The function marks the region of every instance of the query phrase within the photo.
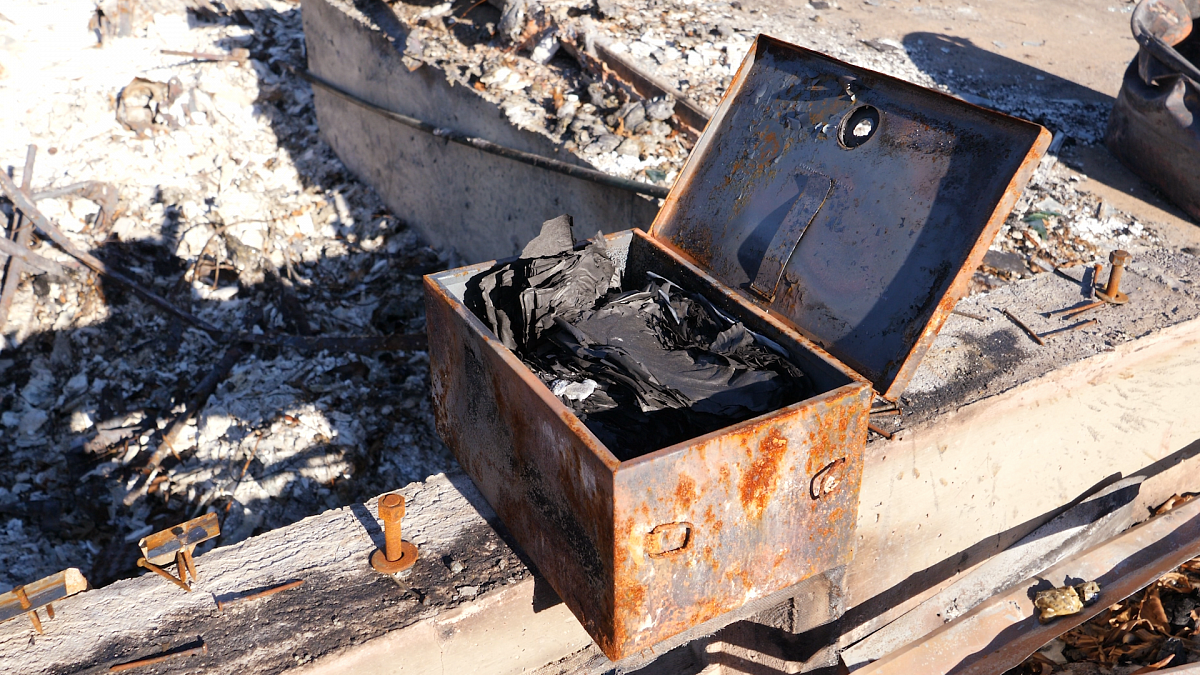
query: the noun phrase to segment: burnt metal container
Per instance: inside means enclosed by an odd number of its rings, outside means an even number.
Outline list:
[[[432,382],[439,433],[526,553],[610,659],[617,660],[850,560],[872,395],[894,398],[902,391],[966,286],[1051,138],[1041,127],[763,36],[756,41],[648,234],[632,229],[606,237],[627,288],[642,287],[650,271],[709,298],[717,307],[783,346],[814,383],[815,396],[742,423],[622,462],[510,351],[462,304],[466,282],[490,263],[429,275],[425,279]]]

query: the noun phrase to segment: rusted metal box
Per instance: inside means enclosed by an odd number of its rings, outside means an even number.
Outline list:
[[[609,248],[620,260],[625,288],[642,287],[650,271],[709,298],[717,307],[785,347],[816,385],[816,396],[739,424],[622,463],[462,303],[467,280],[492,266],[487,263],[426,276],[427,320],[434,400],[440,434],[528,556],[610,658],[618,659],[844,563],[851,557],[872,394],[894,399],[909,381],[1049,143],[1049,134],[1038,126],[766,37],[758,38],[650,230],[608,235]]]

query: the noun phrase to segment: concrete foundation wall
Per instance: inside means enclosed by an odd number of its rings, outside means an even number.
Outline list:
[[[467,264],[514,255],[539,232],[543,221],[565,213],[573,215],[579,238],[636,227],[648,228],[658,210],[657,200],[545,170],[453,143],[403,125],[314,87],[314,100],[320,131],[346,166],[377,191],[396,215],[415,228],[435,247],[453,247]],[[302,8],[310,72],[380,107],[516,149],[579,165],[586,165],[542,135],[512,126],[499,107],[468,88],[453,85],[434,67],[424,66],[410,72],[402,59],[405,29],[381,2],[364,2],[373,19],[342,0],[304,0]]]

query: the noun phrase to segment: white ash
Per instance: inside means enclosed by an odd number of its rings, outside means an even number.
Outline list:
[[[0,99],[19,103],[0,107],[0,162],[20,181],[27,143],[39,146],[32,183],[35,191],[93,179],[112,183],[120,190],[120,212],[108,232],[97,227],[97,205],[81,198],[45,199],[38,206],[76,242],[202,319],[231,330],[331,335],[375,335],[425,332],[420,274],[446,266],[369,189],[350,175],[318,136],[309,87],[288,74],[282,64],[304,65],[299,9],[291,3],[267,2],[270,10],[250,13],[249,27],[223,17],[210,24],[181,10],[161,13],[132,38],[107,39],[101,48],[86,27],[92,2],[55,0],[4,7],[12,23],[0,21]],[[162,428],[183,411],[191,391],[221,358],[226,346],[88,273],[66,277],[26,276],[19,288],[0,347],[0,592],[75,565],[96,585],[134,572],[137,538],[210,510],[222,515],[224,544],[454,468],[434,429],[428,393],[428,358],[422,350],[361,355],[258,348],[238,362],[175,446],[184,460],[153,475],[154,492],[125,507],[139,449],[158,447]],[[132,78],[182,82],[183,94],[167,111],[179,126],[140,138],[117,123],[113,102]],[[162,55],[162,49],[223,53],[234,47],[248,47],[252,58],[243,66]],[[120,432],[134,432],[90,454],[84,447],[99,434]],[[37,251],[56,260],[68,259],[43,242]]]
[[[586,399],[594,393],[598,385],[595,381],[588,379],[578,382],[560,379],[554,381],[551,385],[551,390],[554,395],[576,401],[581,401]]]

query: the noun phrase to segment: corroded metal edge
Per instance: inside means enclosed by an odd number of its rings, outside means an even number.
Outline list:
[[[78,568],[67,569],[0,595],[0,621],[8,620],[80,592],[88,589],[88,583]],[[29,608],[23,608],[18,593],[22,588],[30,604]]]

